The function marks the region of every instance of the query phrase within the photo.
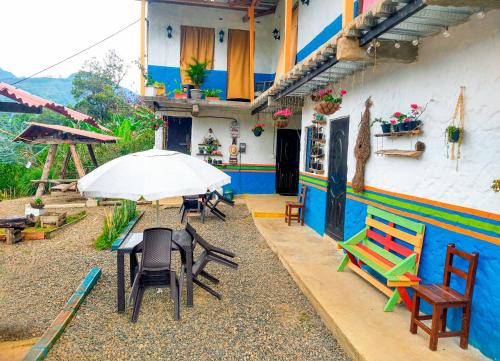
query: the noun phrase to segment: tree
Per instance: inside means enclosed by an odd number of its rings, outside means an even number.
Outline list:
[[[127,72],[127,67],[122,58],[119,57],[114,50],[110,50],[101,61],[93,58],[85,62],[82,69],[76,74],[73,81],[72,94],[77,102],[75,108],[80,111],[93,117],[99,121],[106,123],[112,119],[113,114],[129,115],[132,110],[131,106],[127,102],[124,96],[124,90],[119,86]]]

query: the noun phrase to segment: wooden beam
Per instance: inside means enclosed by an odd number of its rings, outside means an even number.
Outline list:
[[[293,5],[293,0],[285,0],[285,25],[284,44],[285,48],[284,55],[284,75],[290,70],[292,66],[291,62],[292,36],[291,31],[292,33],[292,27]]]
[[[89,155],[93,164],[95,168],[99,167],[95,154],[93,148],[91,144],[87,144],[87,148],[88,148]]]
[[[146,4],[146,0],[141,0],[141,7],[140,30],[140,62],[141,66],[140,75],[140,95],[143,96],[145,95],[145,81],[144,76],[146,71],[145,52],[145,28]]]
[[[52,144],[49,149],[45,163],[42,172],[41,180],[43,181],[47,181],[49,176],[50,170],[52,166],[56,153],[58,145],[56,144]],[[40,183],[38,186],[35,196],[37,198],[41,197],[44,193],[45,187],[45,183]]]
[[[257,18],[273,14],[276,12],[276,7],[274,7],[267,10],[259,11],[260,12],[255,12],[254,17],[255,18]],[[247,13],[242,19],[242,20],[244,23],[249,21],[249,17]]]
[[[222,9],[228,10],[247,11],[249,5],[240,4],[242,5],[236,4],[232,4],[216,2],[207,2],[203,0],[156,0],[153,2],[161,3],[177,5],[191,6],[206,7]]]
[[[67,168],[71,157],[71,151],[69,148],[65,156],[62,167],[61,172],[60,178],[63,179],[67,178],[66,177]]]
[[[22,113],[33,114],[41,114],[42,112],[42,107],[29,107],[23,104],[21,104],[13,102],[0,102],[0,112]]]
[[[249,20],[250,24],[250,52],[249,50],[250,58],[249,65],[250,79],[250,100],[253,101],[255,92],[254,87],[254,68],[255,46],[255,19],[254,17],[255,13],[254,0],[248,11]]]
[[[80,178],[84,176],[85,176],[85,172],[81,163],[80,158],[77,152],[76,147],[74,144],[70,144],[70,149],[75,166],[78,174]]]

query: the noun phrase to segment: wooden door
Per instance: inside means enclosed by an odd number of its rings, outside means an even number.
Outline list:
[[[276,193],[284,195],[296,195],[298,191],[299,170],[300,156],[300,130],[292,129],[277,129],[277,136],[276,161]]]
[[[326,234],[338,241],[343,241],[344,235],[345,206],[346,200],[347,164],[348,141],[349,125],[349,117],[338,119],[332,121],[330,127],[329,154],[328,186],[327,203]]]

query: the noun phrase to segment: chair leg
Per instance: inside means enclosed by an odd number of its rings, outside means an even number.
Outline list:
[[[218,279],[205,271],[201,271],[200,274],[200,276],[204,277],[206,279],[215,284],[218,284],[220,282],[219,279]]]
[[[444,308],[442,312],[440,328],[440,331],[444,333],[445,332],[446,332],[447,314],[447,308]]]
[[[181,224],[183,224],[186,216],[187,211],[186,208],[184,208],[181,216]]]
[[[287,216],[288,220],[287,220],[288,222],[288,226],[292,225],[291,224],[292,213],[292,209],[290,206],[288,209],[288,218]]]
[[[463,350],[468,348],[469,326],[470,328],[470,311],[471,305],[470,303],[462,309],[462,320],[461,331],[460,342],[460,346]]]
[[[411,318],[410,331],[412,334],[416,334],[418,326],[416,322],[415,322],[419,315],[420,311],[420,298],[421,297],[417,296],[417,292],[414,292],[413,299],[413,309],[411,314]]]
[[[204,284],[198,280],[194,278],[193,279],[193,283],[197,285],[207,292],[214,296],[215,297],[220,300],[222,297],[220,294]]]
[[[440,309],[442,308],[435,305],[434,304],[433,309],[432,320],[430,338],[429,347],[432,351],[436,351],[437,349],[438,337],[439,327],[439,323],[441,315],[442,310]]]
[[[304,226],[305,210],[306,209],[302,208],[300,210],[301,226]]]
[[[144,287],[139,287],[137,295],[135,299],[135,301],[132,316],[130,321],[134,323],[137,322],[138,317],[140,310],[141,305],[143,296],[145,291]]]
[[[176,279],[172,285],[171,283],[171,288],[174,289],[174,318],[176,321],[180,320],[180,284],[179,284]]]

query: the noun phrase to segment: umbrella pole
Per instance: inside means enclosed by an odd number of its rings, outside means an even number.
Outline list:
[[[159,200],[156,200],[156,225],[159,226]]]

